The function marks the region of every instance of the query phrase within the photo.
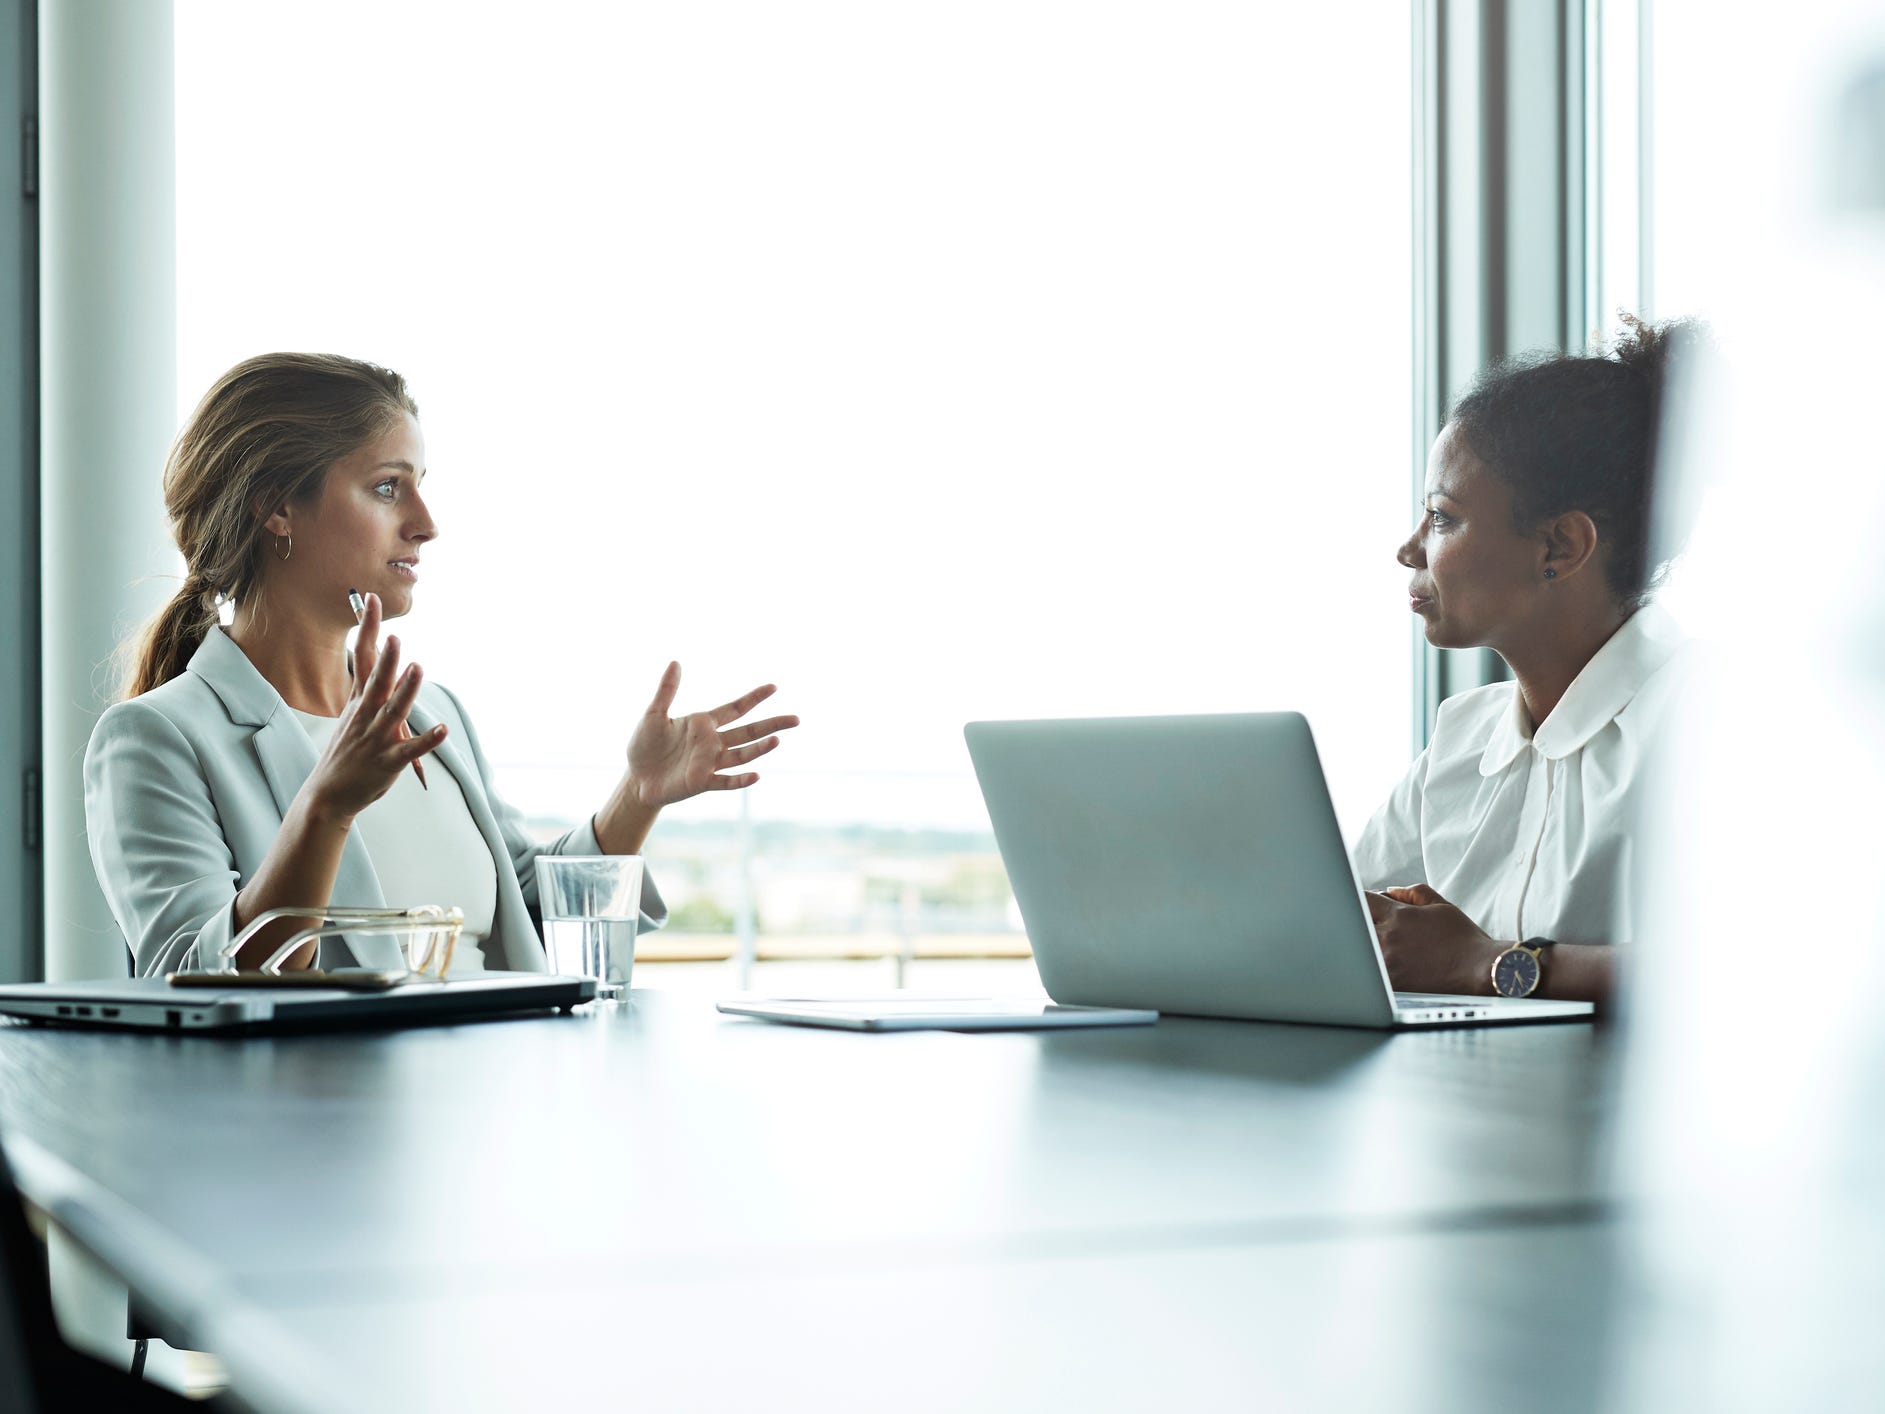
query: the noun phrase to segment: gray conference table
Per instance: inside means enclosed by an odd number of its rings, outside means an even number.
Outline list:
[[[652,1409],[1141,1407],[1178,1400],[1196,1407],[1590,1408],[1601,1385],[1618,1226],[1605,1156],[1613,1040],[1590,1023],[1400,1035],[1167,1017],[1154,1028],[1034,1033],[855,1035],[720,1017],[705,1000],[638,991],[630,1004],[559,1016],[420,1030],[251,1040],[100,1034],[0,1025],[0,1130],[26,1193],[114,1269],[176,1337],[218,1353],[243,1399],[262,1410],[510,1409],[561,1404]],[[1553,1339],[1521,1350],[1490,1337],[1520,1309]]]

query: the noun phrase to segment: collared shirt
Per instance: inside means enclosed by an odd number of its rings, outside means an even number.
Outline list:
[[[1653,605],[1640,609],[1598,650],[1536,732],[1515,683],[1493,684],[1450,698],[1442,704],[1429,745],[1363,832],[1354,852],[1357,875],[1365,889],[1425,882],[1498,941],[1539,937],[1574,943],[1627,943],[1641,881],[1633,873],[1632,833],[1683,676],[1682,634],[1668,613]]]

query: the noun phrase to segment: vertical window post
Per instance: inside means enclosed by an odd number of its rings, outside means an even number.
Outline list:
[[[169,0],[94,0],[82,5],[46,5],[40,10],[39,61],[40,376],[40,570],[46,976],[52,981],[125,974],[129,956],[96,880],[88,849],[81,766],[92,728],[115,692],[114,656],[121,637],[154,614],[176,589],[175,579],[150,576],[149,569],[174,563],[159,483],[166,451],[177,427],[173,10]]]
[[[41,977],[40,796],[41,792],[39,578],[39,326],[37,6],[32,0],[3,0],[0,9],[0,107],[8,131],[7,214],[0,224],[0,337],[7,351],[3,366],[19,371],[0,385],[0,597],[0,981],[30,981]]]
[[[1584,8],[1597,0],[1415,0],[1414,231],[1415,353],[1413,456],[1415,504],[1424,492],[1426,457],[1451,405],[1484,365],[1522,350],[1578,344],[1584,299],[1582,249]],[[1490,650],[1439,650],[1427,645],[1416,627],[1416,746],[1424,745],[1445,697],[1507,676],[1503,663]]]

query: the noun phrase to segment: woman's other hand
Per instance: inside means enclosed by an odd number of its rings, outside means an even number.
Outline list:
[[[378,595],[368,594],[355,646],[353,686],[336,728],[306,784],[312,800],[322,813],[347,823],[389,790],[399,773],[443,742],[447,728],[442,724],[408,738],[404,728],[424,675],[416,662],[399,671],[399,639],[389,636],[383,649],[379,646],[380,606]]]
[[[635,798],[644,806],[659,808],[711,790],[743,789],[760,779],[751,771],[726,774],[773,750],[779,744],[777,734],[800,724],[797,716],[778,716],[747,725],[735,725],[776,690],[775,685],[763,685],[711,711],[675,718],[668,715],[680,687],[681,665],[670,663],[628,746],[628,774]]]
[[[1490,973],[1494,959],[1508,946],[1491,939],[1465,914],[1424,883],[1369,892],[1365,895],[1393,988],[1399,991],[1490,996],[1493,992]]]

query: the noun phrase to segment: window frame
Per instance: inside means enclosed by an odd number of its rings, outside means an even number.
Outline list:
[[[1414,83],[1414,356],[1410,520],[1423,500],[1427,454],[1452,405],[1484,366],[1526,349],[1582,346],[1592,293],[1587,207],[1591,181],[1586,123],[1594,13],[1603,0],[1412,0]],[[1447,650],[1429,646],[1416,623],[1411,630],[1415,658],[1412,736],[1416,753],[1429,741],[1440,704],[1449,696],[1510,677],[1504,663],[1491,649]]]
[[[13,350],[18,373],[0,388],[0,500],[8,509],[6,532],[0,534],[0,584],[6,586],[0,618],[0,756],[13,780],[0,783],[0,915],[0,982],[36,981],[43,973],[43,885],[40,807],[42,775],[41,709],[39,383],[39,228],[37,202],[38,47],[37,5],[31,0],[7,0],[0,22],[0,107],[16,116],[10,184],[16,205],[13,215],[0,226],[0,335]]]

